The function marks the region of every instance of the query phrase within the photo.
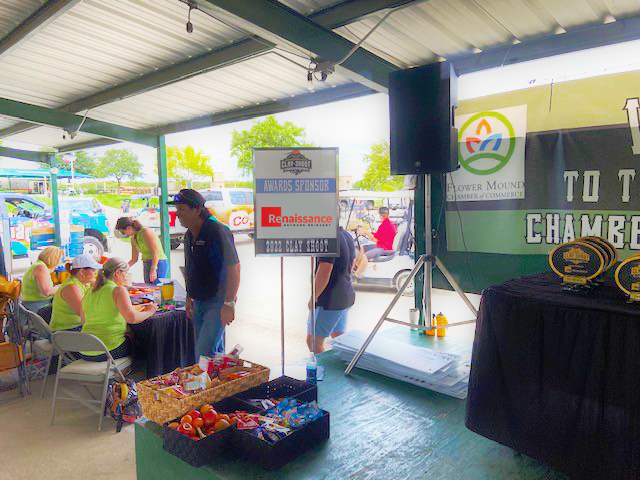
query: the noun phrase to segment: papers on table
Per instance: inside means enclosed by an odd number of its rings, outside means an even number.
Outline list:
[[[376,335],[373,339],[356,365],[357,367],[416,385],[451,396],[462,399],[466,398],[470,371],[470,356],[414,346]],[[350,362],[367,338],[368,334],[362,331],[356,330],[332,339],[333,347],[343,361]]]

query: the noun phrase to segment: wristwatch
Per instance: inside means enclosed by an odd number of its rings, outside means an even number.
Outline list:
[[[225,301],[223,305],[231,308],[235,308],[235,305],[237,303],[233,300],[231,301]]]

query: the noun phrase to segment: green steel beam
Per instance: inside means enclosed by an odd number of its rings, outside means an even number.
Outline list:
[[[52,197],[52,204],[54,223],[55,244],[60,247],[62,246],[61,235],[61,226],[58,191],[57,178],[57,163],[54,154],[49,154],[49,161],[51,168],[50,178]]]
[[[58,127],[68,131],[75,131],[82,124],[81,131],[117,140],[137,143],[157,148],[157,136],[138,130],[92,119],[71,113],[16,101],[0,97],[0,114],[2,114],[40,124]]]
[[[451,61],[458,74],[464,74],[533,60],[563,54],[636,40],[640,39],[640,15],[631,17],[623,18],[611,23],[577,26],[560,35],[555,34],[526,39],[516,45],[512,44],[490,47],[477,54],[467,54],[447,56],[447,60]]]
[[[198,3],[199,9],[214,16],[225,18],[229,16],[242,27],[251,29],[253,33],[264,36],[270,41],[269,34],[274,35],[281,41],[290,42],[307,51],[311,52],[322,60],[335,63],[341,61],[353,48],[354,44],[346,39],[290,8],[275,0],[254,0],[250,2],[231,0],[203,0]],[[383,93],[388,91],[388,75],[398,68],[363,48],[359,48],[345,61],[339,66],[335,66],[336,70],[357,82]]]
[[[48,0],[47,2],[0,40],[0,57],[4,55],[16,47],[22,42],[38,32],[51,22],[80,2],[82,0]]]
[[[167,168],[167,159],[165,137],[161,135],[158,136],[157,159],[158,183],[160,188],[159,205],[160,210],[161,234],[163,249],[166,253],[169,272],[171,272],[170,257],[171,248],[170,245],[169,219],[167,202],[168,200],[168,188],[167,179],[168,175]]]
[[[275,101],[215,114],[206,115],[183,121],[156,127],[160,134],[167,134],[226,124],[266,115],[324,104],[358,97],[378,93],[359,84],[354,83],[321,90],[317,92],[304,94]],[[68,145],[59,149],[61,153],[102,146],[118,143],[101,139]],[[148,131],[153,133],[153,129]]]
[[[57,109],[74,113],[93,108],[136,95],[189,78],[193,76],[205,73],[256,57],[271,50],[275,45],[268,43],[261,43],[251,39],[245,39],[226,46],[189,59],[185,61],[154,72],[64,105]],[[20,133],[38,127],[28,122],[21,122],[4,129],[0,130],[0,138]]]
[[[0,146],[0,157],[5,157],[24,160],[28,161],[39,162],[49,162],[50,158],[50,154],[43,152],[37,152],[33,151],[21,150],[5,147]]]
[[[329,7],[314,13],[307,17],[320,25],[333,29],[359,21],[365,18],[382,11],[399,7],[409,6],[416,3],[421,3],[427,0],[349,0]]]
[[[354,83],[321,90],[317,92],[307,93],[270,102],[220,113],[202,116],[187,120],[157,127],[163,134],[167,134],[231,123],[252,118],[334,102],[376,93],[374,90]]]

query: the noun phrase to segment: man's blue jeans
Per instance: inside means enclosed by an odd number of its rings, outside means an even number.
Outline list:
[[[193,300],[193,314],[192,319],[194,323],[196,334],[196,359],[201,355],[210,356],[217,352],[224,353],[225,349],[224,327],[221,320],[221,311],[224,301],[224,293],[208,300]]]

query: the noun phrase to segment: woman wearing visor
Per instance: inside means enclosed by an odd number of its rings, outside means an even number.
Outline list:
[[[95,261],[93,257],[89,255],[83,254],[76,257],[71,263],[66,265],[67,270],[71,275],[65,282],[60,285],[53,298],[51,322],[50,324],[52,331],[67,330],[81,330],[83,321],[82,299],[90,287],[95,281],[96,275],[96,271],[102,269],[102,265]]]

